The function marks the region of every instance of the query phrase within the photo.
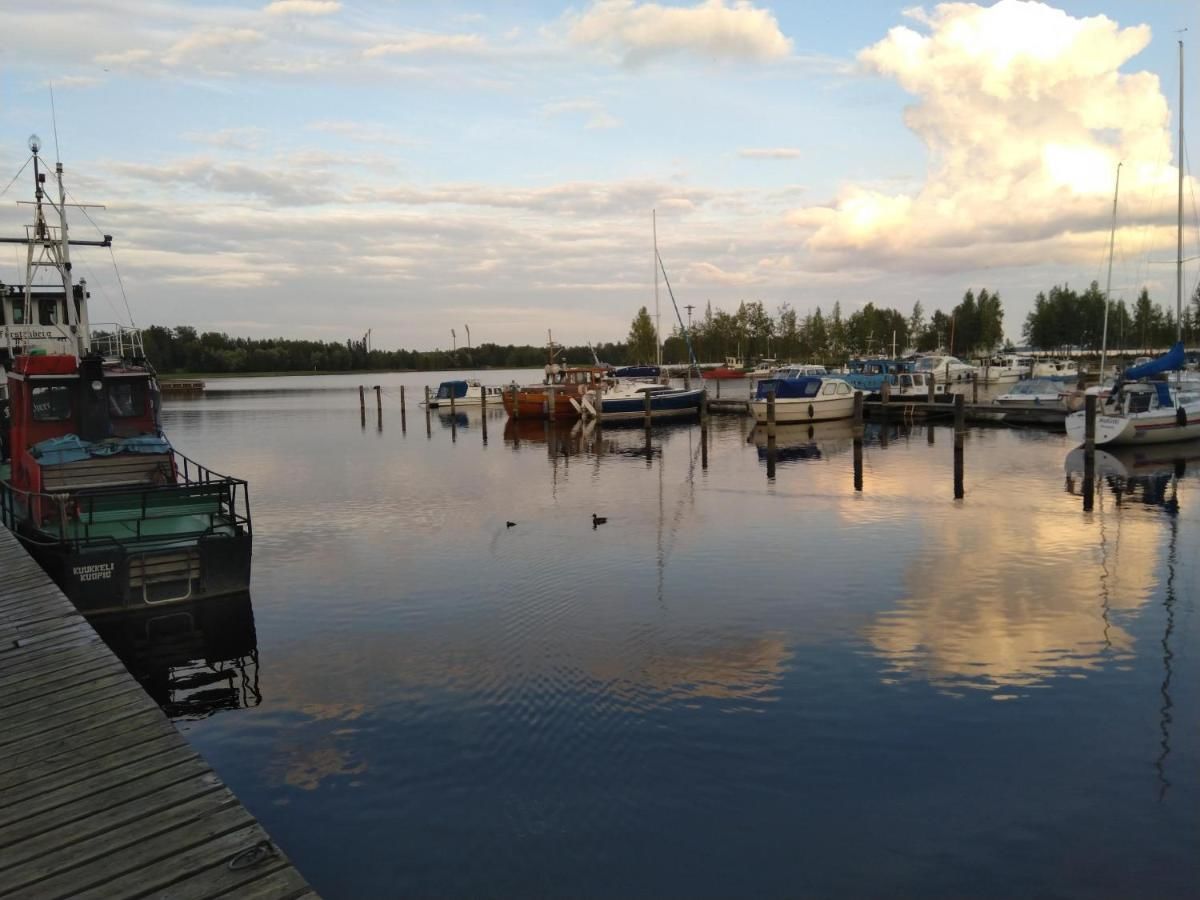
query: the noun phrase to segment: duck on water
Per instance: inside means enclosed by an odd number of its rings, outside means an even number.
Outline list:
[[[246,482],[214,473],[172,448],[160,424],[161,399],[156,374],[144,355],[139,331],[122,325],[89,322],[86,285],[72,283],[70,253],[77,246],[110,246],[110,236],[92,242],[68,238],[62,163],[56,163],[57,201],[47,193],[38,139],[30,138],[35,188],[34,220],[25,237],[0,239],[28,247],[25,285],[0,292],[0,323],[4,329],[0,348],[10,407],[3,425],[3,457],[0,461],[0,521],[17,536],[82,613],[96,615],[157,607],[245,591],[249,585],[252,539]],[[38,270],[56,272],[58,285],[33,285]]]

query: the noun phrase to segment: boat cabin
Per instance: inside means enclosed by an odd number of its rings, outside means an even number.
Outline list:
[[[1175,410],[1176,402],[1168,383],[1163,381],[1125,383],[1117,393],[1109,398],[1105,405],[1106,411],[1114,407],[1125,415],[1149,412],[1158,409]]]
[[[148,369],[134,365],[106,366],[97,356],[83,359],[65,355],[18,355],[8,376],[10,411],[8,450],[11,460],[11,483],[17,490],[38,494],[117,485],[166,483],[175,479],[169,443],[160,435],[158,387]]]

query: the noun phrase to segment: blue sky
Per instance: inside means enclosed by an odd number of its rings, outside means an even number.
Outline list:
[[[48,83],[54,81],[60,150],[74,198],[108,206],[92,215],[110,233],[138,324],[190,324],[242,334],[346,338],[373,328],[376,346],[445,347],[451,328],[469,324],[476,341],[539,342],[548,327],[567,342],[621,338],[638,306],[653,302],[649,210],[658,208],[659,246],[681,302],[732,308],[742,299],[849,311],[866,302],[949,309],[968,287],[1000,290],[1013,339],[1038,289],[1103,278],[1114,163],[1125,161],[1114,296],[1129,296],[1145,283],[1161,302],[1173,302],[1173,242],[1177,28],[1200,36],[1200,6],[1183,2],[953,4],[704,2],[458,3],[426,4],[283,0],[245,4],[65,0],[50,7],[0,10],[0,149],[0,187],[26,162],[25,136],[37,131],[54,154]],[[124,308],[111,264],[98,250],[77,257],[95,289],[93,318]],[[23,225],[29,185],[22,179],[0,201],[0,225],[7,234]],[[0,253],[0,280],[19,280],[18,264]]]

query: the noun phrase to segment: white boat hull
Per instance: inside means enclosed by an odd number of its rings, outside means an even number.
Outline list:
[[[853,417],[854,394],[826,397],[820,396],[809,398],[794,398],[776,399],[775,404],[775,422],[780,424],[828,421]],[[751,411],[757,423],[767,422],[767,400],[753,400],[751,404]]]
[[[1192,406],[1187,409],[1186,424],[1180,424],[1176,409],[1162,410],[1131,416],[1097,415],[1095,441],[1096,446],[1165,443],[1200,439],[1200,407]],[[1066,416],[1065,425],[1068,436],[1073,440],[1081,443],[1085,440],[1086,412],[1081,410]]]

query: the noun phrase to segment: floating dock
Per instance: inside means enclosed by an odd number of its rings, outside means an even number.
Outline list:
[[[0,528],[0,896],[23,898],[127,898],[148,896],[213,900],[217,898],[313,898],[317,895],[246,809],[176,729],[86,621],[7,529]]]
[[[160,379],[159,380],[159,386],[162,393],[178,394],[185,393],[203,393],[206,389],[206,384],[203,380]]]

